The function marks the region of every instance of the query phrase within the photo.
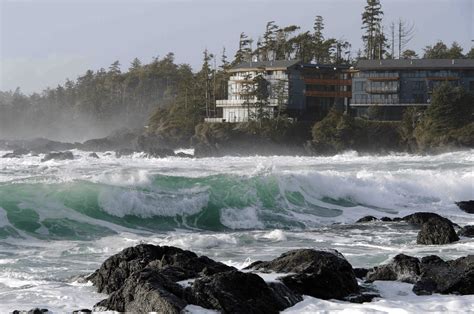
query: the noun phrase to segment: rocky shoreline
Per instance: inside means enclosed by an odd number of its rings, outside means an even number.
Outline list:
[[[435,255],[428,255],[421,258],[400,253],[387,263],[370,268],[354,268],[339,251],[328,249],[298,249],[289,251],[270,261],[257,261],[240,270],[190,251],[171,246],[160,246],[148,244],[140,244],[125,249],[107,259],[94,273],[82,278],[93,283],[98,292],[108,294],[107,298],[95,304],[92,310],[84,309],[74,313],[86,313],[90,311],[145,312],[184,313],[190,305],[225,313],[277,313],[302,301],[304,295],[326,300],[337,300],[354,303],[362,303],[380,300],[381,296],[374,285],[373,281],[395,281],[413,284],[413,292],[417,295],[445,294],[474,295],[474,255],[468,255],[452,260],[444,260]],[[390,223],[408,223],[420,227],[417,244],[424,245],[434,245],[451,243],[462,237],[472,237],[472,225],[462,228],[443,217],[433,213],[419,212],[404,217],[392,219]],[[377,224],[379,220],[387,223],[388,219],[369,216],[360,219],[356,224]],[[35,309],[25,313],[43,313],[48,310]]]

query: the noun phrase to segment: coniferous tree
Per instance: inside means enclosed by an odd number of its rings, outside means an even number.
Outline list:
[[[365,54],[367,59],[380,59],[383,54],[382,51],[386,44],[386,39],[383,33],[382,28],[382,22],[383,12],[381,8],[380,0],[367,0],[367,5],[366,5],[362,14],[362,28],[365,32],[362,37],[365,47]]]

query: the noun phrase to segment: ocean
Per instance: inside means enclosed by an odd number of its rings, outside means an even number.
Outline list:
[[[416,244],[417,228],[403,224],[381,222],[355,225],[356,220],[366,215],[397,217],[420,211],[435,212],[462,226],[474,223],[474,216],[461,211],[453,202],[474,199],[474,149],[431,156],[400,154],[381,156],[362,155],[350,152],[330,157],[228,157],[195,159],[181,158],[147,159],[142,153],[117,159],[113,153],[98,153],[99,159],[89,157],[89,152],[74,150],[75,160],[41,162],[42,155],[0,159],[0,313],[37,307],[60,313],[91,307],[106,296],[95,292],[91,284],[78,281],[76,276],[92,273],[108,257],[124,248],[144,242],[184,248],[236,267],[241,268],[257,260],[270,260],[293,248],[331,248],[340,251],[354,267],[370,267],[387,262],[399,252],[419,257],[434,254],[448,260],[474,253],[474,239],[464,238],[450,245],[426,246]],[[474,311],[474,297],[448,295],[416,296],[411,291],[412,285],[398,282],[374,282],[383,298],[370,303],[352,304],[340,301],[326,301],[308,297],[285,312],[292,313],[347,310],[353,312],[391,312],[397,309],[403,312],[438,311]],[[191,306],[190,312],[204,311]]]

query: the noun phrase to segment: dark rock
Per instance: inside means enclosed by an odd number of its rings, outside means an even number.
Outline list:
[[[133,130],[127,129],[122,129],[115,131],[106,137],[85,141],[82,145],[82,149],[87,151],[97,151],[101,152],[115,150],[115,151],[123,149],[135,149],[137,145],[137,139],[143,131],[142,129],[137,129]]]
[[[277,300],[277,302],[281,308],[286,308],[290,307],[303,300],[303,298],[301,295],[294,292],[285,285],[282,283],[274,281],[275,282],[267,282],[267,284],[271,290],[272,290],[274,295]]]
[[[375,267],[367,273],[367,281],[371,282],[377,280],[384,280],[393,281],[397,280],[402,282],[415,283],[419,279],[420,273],[420,262],[418,258],[409,256],[402,254],[397,254],[388,264]]]
[[[44,309],[34,308],[36,309],[32,309],[28,311],[28,314],[41,314],[50,312],[47,310],[49,309]]]
[[[474,214],[474,200],[470,200],[468,201],[464,201],[456,202],[456,204],[459,208],[467,213],[472,214]]]
[[[182,298],[184,295],[184,289],[178,284],[173,282],[161,274],[158,270],[150,268],[145,268],[130,275],[119,289],[110,294],[108,298],[97,303],[94,307],[94,311],[112,311],[142,313],[152,312],[169,313],[180,313],[187,304]]]
[[[375,298],[381,297],[380,296],[380,294],[376,293],[360,293],[362,294],[358,294],[350,295],[344,299],[347,301],[353,303],[357,303],[361,304],[363,303],[370,302]]]
[[[236,271],[229,271],[208,276],[196,279],[190,288],[187,288],[188,302],[207,308],[217,310],[223,313],[278,313],[285,308],[278,301],[273,292],[261,277],[255,274]]]
[[[246,268],[261,271],[272,271],[282,273],[296,273],[279,278],[281,281],[292,290],[298,293],[324,299],[342,299],[347,296],[359,292],[359,288],[352,267],[342,255],[336,251],[332,252],[307,249],[299,249],[290,251],[271,261],[267,262],[256,262]]]
[[[462,228],[458,232],[458,236],[470,237],[474,237],[474,225],[468,225]]]
[[[394,222],[399,222],[403,220],[404,219],[400,217],[396,217],[391,220]]]
[[[361,279],[366,277],[368,272],[369,272],[369,269],[363,268],[354,268],[354,273],[356,277],[357,278]]]
[[[136,150],[128,148],[122,148],[124,149],[120,149],[115,152],[115,156],[118,158],[121,158],[123,156],[129,156],[134,154]]]
[[[40,160],[43,162],[51,160],[73,160],[74,158],[73,154],[69,151],[64,151],[66,152],[53,152],[46,154],[44,158]]]
[[[449,221],[448,219],[441,216],[435,213],[429,212],[416,212],[418,213],[411,214],[406,216],[401,219],[404,221],[417,225],[421,225],[428,221],[429,219],[434,218],[444,219]]]
[[[7,153],[3,155],[2,154],[2,158],[20,158],[22,157],[13,153]]]
[[[166,148],[155,148],[151,150],[150,150],[147,152],[149,157],[158,158],[163,158],[173,156],[175,156],[174,150]]]
[[[92,313],[92,310],[88,309],[80,309],[82,310],[73,311],[73,314],[77,314],[88,313]]]
[[[389,217],[383,217],[379,220],[386,222],[389,222],[394,221]]]
[[[97,288],[99,292],[111,293],[120,289],[127,278],[133,273],[148,267],[162,271],[170,280],[175,281],[198,277],[201,275],[208,275],[225,271],[233,270],[234,268],[212,260],[204,256],[198,257],[195,253],[177,248],[173,247],[149,245],[150,244],[143,244],[133,247],[127,248],[107,259],[96,272],[89,277],[89,278]]]
[[[93,152],[89,154],[88,157],[99,159],[99,156],[94,152]]]
[[[446,262],[437,256],[432,255],[422,258],[420,266],[421,272],[421,277],[419,281],[414,284],[413,292],[418,295],[429,295],[433,293],[450,294],[454,293],[463,295],[474,294],[474,255],[471,255]]]
[[[431,218],[422,225],[421,229],[418,234],[417,239],[417,244],[433,245],[440,244],[446,244],[454,242],[460,240],[456,233],[451,222],[444,218],[434,217],[436,218]]]
[[[378,220],[378,218],[368,215],[370,216],[365,216],[356,221],[356,223],[363,223],[367,222],[376,221]]]
[[[194,156],[190,154],[187,154],[183,152],[179,152],[175,154],[176,157],[187,158],[194,158]]]

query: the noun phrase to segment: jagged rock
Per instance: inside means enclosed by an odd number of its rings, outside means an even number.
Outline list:
[[[445,219],[451,223],[453,223],[446,218],[445,218],[435,213],[429,212],[416,212],[418,213],[411,214],[406,216],[401,219],[404,221],[417,225],[421,225],[428,221],[429,219],[434,218]]]
[[[123,156],[129,156],[135,153],[135,150],[133,149],[128,148],[124,148],[116,151],[115,154],[116,158],[121,158]]]
[[[464,201],[456,202],[456,204],[459,208],[467,213],[472,214],[474,214],[474,200],[470,200],[468,201]]]
[[[137,144],[137,139],[143,131],[142,129],[137,129],[133,130],[127,129],[122,129],[115,131],[106,137],[85,141],[82,145],[82,149],[87,151],[97,151],[101,152],[115,150],[128,149],[132,149],[136,148]]]
[[[51,160],[73,160],[74,158],[73,154],[69,151],[64,151],[66,152],[53,152],[46,154],[44,158],[40,160],[43,162]]]
[[[191,288],[187,288],[188,302],[207,308],[217,310],[223,313],[278,313],[285,308],[278,301],[273,292],[261,277],[255,274],[236,271],[230,271],[216,274],[200,278],[194,281]]]
[[[166,148],[155,148],[148,151],[148,155],[149,157],[158,158],[164,158],[166,157],[175,156],[174,150]]]
[[[183,152],[179,152],[175,154],[176,157],[187,158],[194,158],[194,156],[190,154],[187,154]]]
[[[125,280],[119,289],[111,293],[107,299],[101,301],[94,306],[94,311],[105,311],[134,312],[143,313],[150,312],[173,313],[179,314],[187,304],[182,298],[184,294],[184,289],[178,284],[173,282],[157,270],[152,268],[146,268],[133,273]]]
[[[277,300],[277,302],[281,308],[285,308],[290,307],[303,300],[303,297],[299,294],[296,293],[287,287],[287,286],[280,282],[267,282],[267,284],[272,291]]]
[[[409,256],[403,254],[399,254],[394,257],[392,261],[385,265],[375,267],[366,274],[367,281],[372,282],[376,280],[384,280],[393,281],[397,280],[402,282],[415,283],[419,279],[420,273],[420,262],[418,258]]]
[[[93,152],[89,154],[88,157],[99,159],[99,156],[94,152]]]
[[[454,242],[460,240],[456,233],[451,222],[444,218],[435,217],[431,218],[422,225],[421,229],[418,234],[417,239],[417,244],[433,245],[440,244],[446,244]]]
[[[474,294],[474,255],[470,255],[446,262],[437,256],[433,255],[422,258],[420,266],[421,272],[421,277],[419,281],[414,284],[413,292],[418,295],[428,295],[433,293],[450,294],[454,293],[463,295]]]
[[[474,225],[469,225],[462,228],[458,231],[458,236],[470,237],[474,237]]]
[[[362,223],[376,221],[379,219],[373,216],[367,215],[369,216],[365,216],[356,221],[356,223]]]
[[[255,262],[246,268],[261,271],[272,271],[282,273],[296,273],[279,278],[284,284],[294,291],[298,293],[324,299],[342,299],[347,296],[359,292],[359,288],[352,267],[342,255],[338,252],[319,251],[310,249],[299,249],[290,251],[271,261],[267,262]]]
[[[99,292],[111,293],[120,289],[124,282],[132,273],[140,271],[147,267],[159,270],[168,278],[173,281],[183,280],[197,277],[201,275],[208,275],[225,271],[233,270],[234,268],[212,260],[204,256],[198,257],[195,253],[177,248],[173,247],[149,245],[150,244],[143,244],[133,247],[127,248],[107,259],[96,272],[89,277],[89,278],[97,288]]]
[[[361,279],[366,277],[368,272],[369,272],[369,269],[363,268],[354,268],[354,273],[356,277],[357,278]]]

